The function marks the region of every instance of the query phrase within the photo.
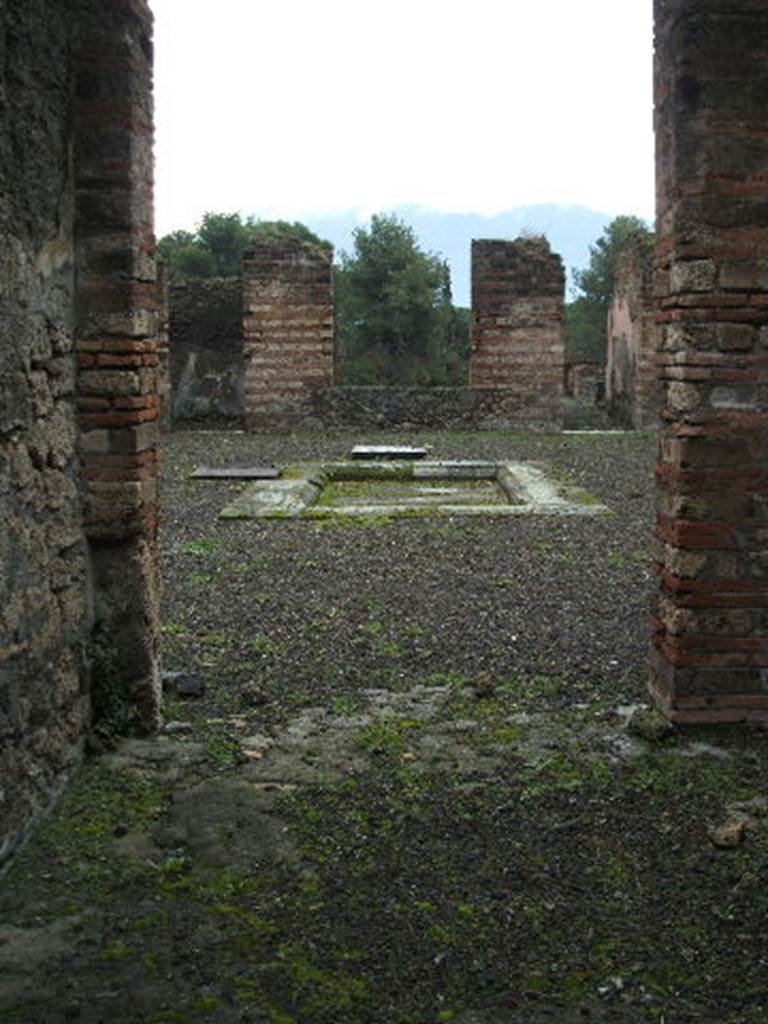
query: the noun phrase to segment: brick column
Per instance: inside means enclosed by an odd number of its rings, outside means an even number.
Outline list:
[[[314,394],[332,386],[334,374],[334,322],[332,280],[332,249],[303,241],[257,243],[245,254],[243,269],[245,390],[246,420],[249,429],[294,425],[311,413]]]
[[[722,721],[768,718],[768,391],[768,96],[768,7],[763,0],[655,0],[658,273],[665,401],[660,436],[658,479],[659,594],[654,624],[651,688],[663,710],[680,721]]]
[[[520,411],[520,422],[532,426],[560,425],[562,418],[564,367],[564,347],[562,327],[564,294],[564,273],[561,258],[552,252],[545,238],[519,238],[514,241],[472,240],[472,347],[470,363],[470,386],[477,389],[503,389],[511,393]]]
[[[150,729],[158,722],[160,698],[157,658],[159,632],[157,538],[158,396],[157,392],[156,295],[153,224],[153,139],[151,15],[146,0],[73,0],[78,35],[75,59],[75,154],[76,337],[79,362],[77,398],[87,534],[89,538],[95,594],[92,693],[95,717],[131,718],[137,727]]]

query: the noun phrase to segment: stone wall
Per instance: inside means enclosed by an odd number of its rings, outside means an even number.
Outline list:
[[[402,428],[469,429],[510,429],[520,426],[519,391],[499,388],[473,389],[466,387],[369,387],[339,386],[315,392],[305,410],[304,424],[326,427]]]
[[[631,430],[657,425],[662,393],[657,362],[658,334],[653,282],[653,254],[640,239],[626,245],[617,260],[612,301],[609,309],[607,334],[606,397],[612,417],[622,426]]]
[[[86,549],[79,492],[74,405],[75,369],[72,310],[74,294],[73,188],[68,138],[63,129],[70,115],[71,72],[68,62],[69,10],[56,0],[19,0],[0,7],[0,180],[3,190],[0,223],[0,866],[21,840],[31,820],[46,808],[81,755],[89,704],[84,684],[85,644],[90,617]]]
[[[334,319],[332,277],[332,250],[306,241],[293,240],[278,242],[263,241],[256,244],[244,255],[243,271],[245,382],[246,421],[250,429],[290,426],[301,422],[311,410],[318,393],[332,385],[334,374]]]
[[[155,496],[156,449],[153,422],[157,417],[153,341],[155,291],[151,207],[150,16],[140,0],[10,0],[0,7],[0,457],[0,867],[23,840],[33,822],[48,808],[82,756],[85,736],[96,715],[107,716],[117,704],[145,728],[157,722]]]
[[[531,426],[553,426],[562,423],[564,376],[564,344],[563,335],[564,273],[561,258],[552,252],[545,238],[519,238],[515,241],[477,240],[472,241],[472,346],[470,364],[470,384],[474,389],[500,388],[517,394],[518,424]]]
[[[763,0],[656,0],[657,267],[664,388],[658,476],[659,589],[652,654],[652,690],[669,715],[682,721],[768,719],[768,499],[768,161],[768,66],[764,46],[768,35],[768,7]]]
[[[174,420],[204,418],[241,420],[244,413],[243,298],[241,278],[220,278],[173,285],[170,291],[171,384]]]

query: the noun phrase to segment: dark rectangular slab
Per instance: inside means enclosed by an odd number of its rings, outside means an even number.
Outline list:
[[[427,448],[419,447],[392,445],[388,446],[366,445],[355,445],[350,453],[353,459],[421,459],[427,455]]]
[[[194,479],[233,479],[256,480],[270,480],[280,478],[282,471],[276,466],[234,466],[232,467],[197,467],[191,475]]]

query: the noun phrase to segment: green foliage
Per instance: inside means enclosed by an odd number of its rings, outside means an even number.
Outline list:
[[[604,230],[602,235],[590,248],[590,263],[584,270],[573,269],[574,284],[581,294],[565,306],[565,320],[566,350],[569,358],[581,361],[605,362],[606,318],[613,293],[616,262],[623,248],[632,240],[650,248],[653,243],[654,236],[645,221],[630,215],[622,215],[615,218]]]
[[[335,277],[335,290],[338,346],[343,384],[374,384],[451,385],[465,382],[469,343],[469,311],[455,308],[451,301],[450,275],[447,263],[435,254],[421,250],[412,229],[393,215],[374,215],[368,228],[358,228],[354,233],[354,251],[351,255],[344,253]]]
[[[207,212],[194,232],[177,230],[160,239],[157,246],[158,256],[168,264],[171,279],[176,282],[199,278],[238,276],[241,272],[242,254],[252,240],[304,240],[330,248],[330,243],[321,239],[300,222],[260,221],[252,217],[243,218],[238,212],[230,214]]]

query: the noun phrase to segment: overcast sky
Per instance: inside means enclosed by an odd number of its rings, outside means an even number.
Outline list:
[[[611,214],[630,213],[653,219],[652,54],[652,0],[386,0],[150,0],[156,17],[157,234],[183,227],[192,228],[206,209],[297,220],[302,214],[355,209],[363,216],[413,202],[446,211],[491,213],[538,202],[579,203]]]

